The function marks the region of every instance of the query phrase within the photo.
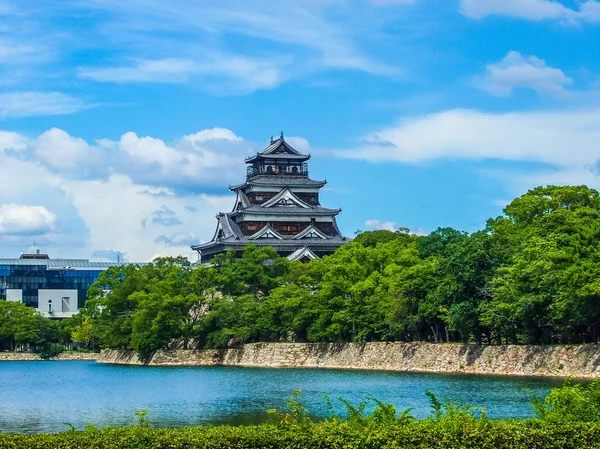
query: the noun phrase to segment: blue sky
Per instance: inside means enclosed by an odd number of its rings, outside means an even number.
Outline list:
[[[244,179],[243,158],[263,148],[282,129],[297,149],[312,153],[311,177],[329,180],[321,198],[324,205],[343,208],[338,225],[350,237],[355,230],[406,227],[423,234],[445,225],[472,232],[483,227],[487,218],[501,214],[504,204],[538,184],[583,184],[600,187],[600,1],[496,0],[189,0],[166,2],[158,0],[0,0],[0,257],[14,257],[34,243],[54,256],[114,259],[118,251],[130,260],[145,261],[157,255],[192,255],[188,245],[211,238],[217,212],[231,209],[233,199],[227,187]]]

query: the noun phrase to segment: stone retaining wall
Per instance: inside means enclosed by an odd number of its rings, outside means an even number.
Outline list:
[[[452,344],[408,343],[356,343],[333,344],[281,343],[249,344],[240,348],[217,351],[182,350],[158,351],[144,364],[155,366],[202,366],[213,365],[263,367],[289,367],[382,370],[410,372],[462,373],[533,376],[547,376],[593,378],[600,377],[600,345],[562,346],[491,346]],[[142,365],[133,351],[103,350],[97,361],[103,363],[130,364]]]
[[[42,360],[38,354],[29,352],[0,352],[0,361],[38,361]],[[74,361],[79,360],[84,360],[93,361],[99,358],[100,354],[96,353],[63,353],[50,360]]]

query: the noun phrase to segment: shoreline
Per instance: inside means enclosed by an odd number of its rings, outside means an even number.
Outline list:
[[[161,350],[154,352],[146,363],[140,362],[134,351],[122,350],[103,350],[97,360],[98,363],[145,366],[232,366],[266,368],[302,368],[406,372],[440,374],[465,374],[534,377],[545,377],[591,379],[600,378],[600,345],[519,346],[515,345],[497,346],[487,346],[468,344],[383,342],[379,343],[332,343],[328,344],[298,343],[254,343],[235,348],[219,350]]]
[[[96,361],[100,358],[100,353],[72,353],[66,352],[49,359],[42,359],[39,354],[31,352],[0,352],[0,362],[19,361]]]
[[[216,350],[161,350],[154,352],[146,363],[140,362],[134,350],[103,350],[99,353],[62,353],[48,361],[94,361],[105,364],[161,367],[178,366],[232,366],[262,368],[292,368],[377,371],[437,374],[463,374],[503,376],[573,378],[590,380],[600,378],[600,345],[519,346],[515,345],[489,346],[471,344],[382,342],[361,344],[355,343],[254,343],[235,348]],[[0,361],[43,361],[38,354],[27,352],[0,352]]]

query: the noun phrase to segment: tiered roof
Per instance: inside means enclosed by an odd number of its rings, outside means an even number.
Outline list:
[[[230,248],[239,250],[251,242],[261,246],[272,246],[279,252],[287,255],[292,260],[310,260],[320,254],[331,253],[348,241],[339,231],[335,218],[342,209],[330,209],[317,204],[310,204],[295,193],[294,189],[310,188],[316,194],[327,182],[309,179],[306,161],[310,160],[310,155],[300,153],[284,140],[283,134],[276,140],[271,139],[270,144],[261,152],[246,159],[246,163],[251,165],[245,183],[229,187],[238,195],[233,209],[230,213],[219,213],[217,229],[211,241],[191,247],[201,253],[203,261]],[[255,203],[248,196],[253,187],[269,187],[280,191],[260,204]],[[274,224],[280,229],[296,220],[302,230],[292,235],[285,235],[275,229]],[[246,235],[239,226],[248,221],[254,223],[265,223],[262,228],[249,235],[246,227]],[[325,232],[318,227],[324,223],[331,231]]]
[[[306,155],[299,152],[284,140],[284,137],[282,132],[280,138],[274,141],[271,137],[270,145],[261,152],[258,152],[254,155],[245,159],[245,163],[251,163],[261,159],[275,159],[294,160],[298,162],[304,162],[310,159],[310,154]]]

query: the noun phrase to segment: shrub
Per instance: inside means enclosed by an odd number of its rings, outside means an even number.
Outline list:
[[[41,358],[46,360],[55,357],[61,353],[65,351],[65,347],[62,345],[54,343],[46,343],[39,352]]]
[[[65,449],[69,448],[130,449],[154,448],[159,449],[190,449],[194,448],[215,449],[235,448],[256,449],[263,448],[276,449],[322,448],[359,449],[392,448],[414,449],[421,448],[482,448],[515,449],[600,448],[600,423],[552,423],[545,421],[489,421],[485,431],[477,431],[467,427],[451,432],[440,422],[425,420],[403,425],[388,425],[354,426],[342,421],[329,421],[305,427],[297,425],[266,424],[246,427],[218,426],[172,429],[149,429],[137,426],[125,428],[88,431],[70,431],[58,434],[26,435],[0,434],[0,449]]]
[[[571,380],[567,380],[563,386],[552,389],[548,395],[543,400],[533,394],[531,401],[537,417],[543,420],[558,422],[565,421],[588,422],[600,422],[600,380],[596,380],[586,385],[578,384],[573,384]]]

